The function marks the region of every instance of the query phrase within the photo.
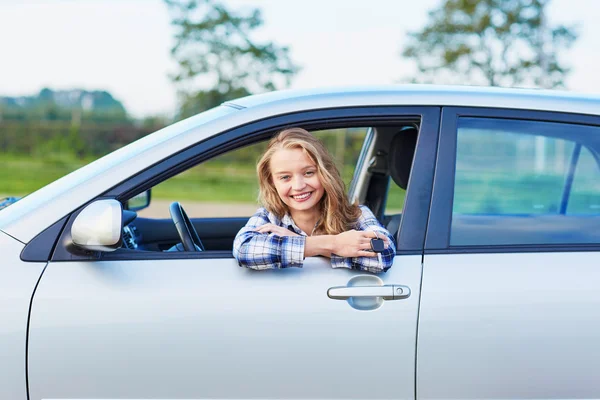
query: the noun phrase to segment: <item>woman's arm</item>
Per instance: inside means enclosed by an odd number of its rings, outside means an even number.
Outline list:
[[[376,257],[376,253],[370,252],[371,244],[370,240],[377,237],[384,239],[387,244],[387,239],[382,234],[376,234],[371,230],[358,231],[356,230],[351,230],[335,235],[320,235],[307,238],[305,248],[305,256],[319,255],[329,257],[333,254],[347,258],[352,257]]]
[[[261,208],[250,218],[248,222],[238,233],[235,238],[233,248],[233,254],[239,265],[245,267],[257,270],[286,268],[291,267],[302,267],[304,258],[306,237],[297,235],[289,230],[290,236],[278,235],[260,231],[261,227],[272,223],[269,219],[269,214],[266,209]],[[281,227],[276,227],[280,229],[286,229]]]
[[[331,255],[332,268],[350,268],[375,273],[384,272],[391,268],[396,251],[394,241],[391,235],[377,220],[371,211],[366,206],[361,206],[362,215],[359,219],[357,226],[357,230],[365,233],[370,232],[375,232],[379,238],[383,238],[386,243],[386,247],[384,251],[380,253],[364,252],[368,255],[363,255],[352,257],[343,257],[343,254],[335,253]],[[340,235],[348,233],[346,232]]]
[[[240,266],[257,270],[286,268],[291,267],[303,267],[304,257],[317,256],[323,256],[330,257],[334,268],[349,268],[362,270],[375,273],[385,271],[391,267],[396,248],[389,232],[382,227],[368,208],[361,207],[362,215],[358,222],[358,230],[352,230],[336,235],[323,235],[307,237],[295,233],[272,222],[266,209],[261,208],[238,233],[234,241],[233,254]],[[370,239],[376,236],[373,232],[377,232],[377,236],[386,241],[386,248],[379,257],[377,253],[365,250],[369,248]]]

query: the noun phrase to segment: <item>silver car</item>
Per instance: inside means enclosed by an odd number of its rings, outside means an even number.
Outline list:
[[[600,97],[542,91],[424,86],[391,86],[349,89],[277,92],[238,99],[163,129],[102,158],[0,210],[0,399],[417,399],[600,398],[600,252]],[[260,145],[277,131],[290,125],[335,135],[355,129],[363,135],[348,189],[351,200],[367,205],[396,238],[398,252],[391,270],[380,275],[331,268],[325,258],[307,258],[302,269],[254,271],[239,267],[231,252],[232,239],[253,211],[236,211],[222,198],[222,212],[187,209],[174,197],[171,216],[144,216],[150,207],[161,203],[149,197],[173,179],[238,150]],[[243,189],[236,174],[223,174],[223,183]],[[179,244],[191,238],[205,251],[188,251]],[[345,137],[337,143],[351,151]]]

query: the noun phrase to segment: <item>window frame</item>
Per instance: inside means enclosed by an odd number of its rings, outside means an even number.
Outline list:
[[[92,201],[108,198],[116,199],[122,202],[130,197],[174,176],[192,166],[237,148],[264,140],[283,128],[295,125],[300,125],[309,130],[328,129],[357,126],[369,126],[379,124],[392,124],[419,117],[421,121],[420,133],[413,164],[413,171],[420,171],[410,176],[413,189],[408,192],[404,208],[406,214],[411,216],[403,219],[397,239],[398,243],[398,254],[422,254],[433,181],[433,177],[441,108],[430,106],[367,106],[363,107],[345,107],[298,112],[270,117],[218,133],[190,147],[172,155],[138,174],[118,184]],[[233,258],[231,251],[180,252],[164,252],[98,253],[75,255],[67,251],[66,246],[70,241],[70,228],[75,218],[87,204],[84,205],[70,214],[51,257],[51,261],[97,260],[109,261],[116,260],[198,259]]]
[[[595,166],[600,174],[600,157],[597,151],[584,144],[578,144],[571,157],[571,160],[569,174],[563,192],[563,200],[561,204],[561,214],[564,210],[564,215],[569,215],[569,208],[571,196],[573,192],[573,187],[577,174],[581,165],[581,159],[585,149],[596,162]]]
[[[458,124],[458,119],[466,117],[521,120],[535,122],[549,122],[600,127],[600,116],[546,111],[508,109],[465,107],[442,107],[440,133],[430,214],[427,228],[424,254],[502,253],[529,252],[593,251],[600,250],[600,244],[538,244],[486,245],[450,245],[450,240],[454,195]]]

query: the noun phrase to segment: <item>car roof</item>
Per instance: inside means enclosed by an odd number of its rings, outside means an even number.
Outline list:
[[[290,103],[298,103],[298,109],[305,109],[306,102],[318,103],[338,100],[342,97],[348,106],[391,105],[486,107],[577,113],[595,115],[599,115],[600,95],[554,90],[528,89],[471,86],[405,84],[401,85],[365,86],[284,90],[249,96],[224,103],[235,108],[259,108],[263,106],[283,106],[290,112]]]

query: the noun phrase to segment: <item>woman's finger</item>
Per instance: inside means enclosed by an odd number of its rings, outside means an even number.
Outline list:
[[[365,240],[367,241],[361,241],[360,244],[360,248],[363,249],[371,249],[371,244],[370,240]]]
[[[263,233],[267,232],[271,232],[273,228],[272,224],[266,224],[261,226],[254,230]]]
[[[372,257],[376,257],[377,255],[378,254],[370,251],[362,250],[360,250],[356,253],[358,253],[358,256]]]
[[[368,231],[363,231],[361,237],[362,239],[366,239],[369,240],[373,238],[376,238],[375,234],[373,231],[367,230]]]
[[[374,238],[378,238],[384,240],[385,245],[386,243],[386,248],[389,246],[390,240],[386,235],[380,232],[374,231],[370,231],[372,235],[369,237]]]
[[[271,233],[275,234],[279,236],[296,236],[298,235],[294,232],[282,227],[269,223],[261,226],[253,230],[256,232],[263,233]]]

